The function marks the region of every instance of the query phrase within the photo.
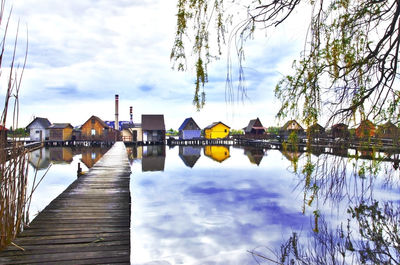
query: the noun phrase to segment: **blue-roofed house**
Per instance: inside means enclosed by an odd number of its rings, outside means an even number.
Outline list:
[[[201,134],[201,130],[200,128],[193,119],[191,116],[190,118],[186,118],[182,124],[179,128],[179,138],[182,139],[189,139],[200,138]]]

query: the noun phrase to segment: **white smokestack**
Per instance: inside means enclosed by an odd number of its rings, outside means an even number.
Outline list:
[[[118,130],[119,130],[119,124],[118,115],[118,111],[119,97],[117,93],[115,96],[115,129]]]

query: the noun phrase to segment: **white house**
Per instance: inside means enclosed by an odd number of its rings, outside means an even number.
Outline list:
[[[50,127],[51,123],[47,118],[44,118],[36,117],[26,128],[30,130],[30,140],[33,141],[43,141],[49,139],[49,132],[48,128]]]

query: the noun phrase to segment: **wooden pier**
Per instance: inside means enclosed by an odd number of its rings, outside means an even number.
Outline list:
[[[88,173],[80,177],[74,182],[61,194],[49,204],[13,242],[14,243],[0,253],[0,264],[130,264],[130,225],[131,205],[129,185],[131,172],[125,147],[122,142],[117,142]]]

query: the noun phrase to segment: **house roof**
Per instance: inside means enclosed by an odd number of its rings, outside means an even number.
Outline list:
[[[250,121],[247,127],[243,128],[245,132],[252,132],[250,131],[254,128],[255,129],[262,129],[266,130],[265,129],[262,125],[261,120],[260,122],[259,118],[255,118],[257,119],[250,120]],[[261,125],[262,126],[254,126],[258,120]]]
[[[378,125],[378,127],[385,128],[390,128],[390,127],[394,128],[398,128],[397,126],[390,121],[388,121],[384,124]]]
[[[1,125],[0,126],[0,131],[7,131],[9,130],[5,127]]]
[[[142,129],[145,130],[165,130],[164,115],[142,115]]]
[[[282,127],[282,130],[287,130],[287,129],[292,122],[294,122],[299,126],[299,130],[304,130],[302,126],[295,120],[289,120],[289,121],[285,123]]]
[[[92,115],[81,127],[86,124],[86,123],[91,121],[93,118],[97,120],[103,127],[108,129],[110,128],[103,120],[98,117],[94,115]]]
[[[220,122],[214,122],[203,129],[210,129],[214,127],[218,124],[221,124],[225,126],[230,129],[230,127],[223,123],[219,121]]]
[[[55,123],[51,125],[50,124],[49,129],[64,129],[68,127],[73,128],[73,126],[69,123]]]
[[[330,128],[333,129],[338,129],[342,128],[343,129],[347,129],[348,127],[349,126],[343,123],[339,123],[334,125]]]
[[[192,117],[188,117],[190,118],[186,118],[182,124],[179,128],[178,131],[180,131],[184,129],[185,129],[185,128],[189,121],[193,121],[193,122],[198,129],[199,131],[200,129],[200,128],[197,124]]]
[[[46,118],[36,117],[31,123],[26,126],[26,128],[30,129],[29,128],[34,122],[36,122],[44,128],[48,128],[51,124],[51,122]]]

